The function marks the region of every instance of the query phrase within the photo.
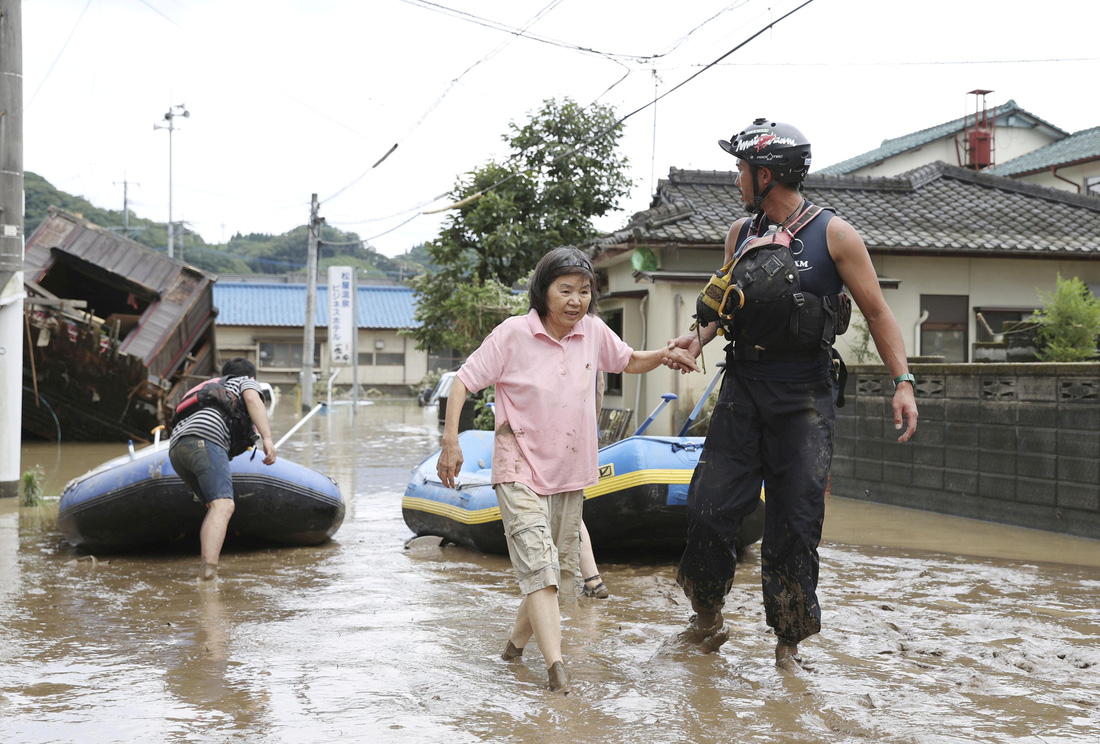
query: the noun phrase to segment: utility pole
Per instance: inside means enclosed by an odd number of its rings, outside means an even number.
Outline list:
[[[15,497],[19,491],[22,403],[24,293],[24,239],[23,102],[21,27],[21,0],[0,0],[0,431],[5,432],[0,439],[0,497]]]
[[[353,398],[352,402],[353,418],[357,413],[359,405],[359,299],[359,267],[352,267],[352,318],[354,318],[351,353],[353,374]],[[332,321],[330,317],[330,329]]]
[[[128,206],[128,182],[124,177],[123,183],[121,182],[124,187],[124,199],[123,222],[123,228],[127,237],[129,237],[128,215],[129,211]],[[119,182],[113,182],[114,185],[118,185]],[[139,186],[141,184],[134,184]]]
[[[307,262],[307,296],[305,312],[301,380],[301,406],[303,411],[310,411],[313,406],[313,353],[315,341],[315,316],[317,289],[317,276],[320,230],[324,220],[319,217],[319,202],[316,192],[311,196],[311,209],[308,227]]]
[[[178,115],[188,119],[190,115],[184,104],[171,106],[163,118],[169,123],[165,125],[154,124],[154,130],[167,128],[169,136],[169,174],[167,240],[167,253],[168,257],[174,257],[174,226],[172,212],[172,190],[173,186],[172,167],[172,134],[175,130],[174,120]]]

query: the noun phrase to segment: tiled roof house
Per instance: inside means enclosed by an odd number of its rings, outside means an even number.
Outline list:
[[[1100,197],[1100,126],[1077,132],[1065,138],[991,168],[990,172],[1020,180],[1093,196]]]
[[[1100,196],[1100,126],[1071,134],[1023,109],[1012,99],[991,111],[993,145],[989,172],[1027,182],[1080,194]],[[975,127],[976,113],[912,133],[885,140],[879,147],[814,172],[821,175],[894,176],[934,162],[967,166],[966,131]]]
[[[244,355],[256,362],[261,378],[273,384],[292,385],[299,382],[307,292],[306,284],[250,282],[246,281],[218,281],[214,287],[214,303],[218,310],[217,323],[219,351],[222,359]],[[421,381],[427,373],[428,354],[417,349],[414,341],[398,331],[416,326],[414,293],[409,287],[360,284],[358,288],[358,382],[364,388],[400,391]],[[334,385],[349,385],[352,381],[352,369],[331,367],[327,342],[329,304],[327,283],[317,285],[315,317],[315,369],[320,379],[326,380],[339,369]]]
[[[821,175],[894,176],[937,161],[955,165],[966,166],[965,135],[966,129],[974,127],[977,114],[972,114],[915,132],[883,141],[879,147],[843,161],[815,171]],[[1068,137],[1069,133],[1023,109],[1012,99],[990,112],[995,123],[993,130],[993,163],[1004,163]]]
[[[811,174],[804,184],[808,200],[832,208],[858,230],[866,243],[888,303],[897,318],[910,356],[943,355],[947,361],[971,361],[971,344],[983,338],[978,313],[998,331],[1001,322],[1025,317],[1041,304],[1040,294],[1053,290],[1057,275],[1079,278],[1100,293],[1100,200],[938,162],[896,176],[880,178]],[[735,172],[673,170],[660,182],[650,209],[635,214],[622,229],[604,237],[592,245],[597,271],[606,279],[600,298],[600,309],[633,348],[652,348],[688,330],[699,290],[720,263],[728,225],[746,215],[734,187]],[[658,370],[644,376],[626,376],[621,383],[621,400],[610,399],[608,405],[651,411],[665,391],[678,394],[674,407],[692,406],[708,380],[697,376],[664,375]],[[708,367],[722,358],[720,343],[711,343],[704,352]],[[847,359],[854,358],[851,332],[837,346]]]

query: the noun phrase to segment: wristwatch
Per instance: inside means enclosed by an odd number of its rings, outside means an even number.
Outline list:
[[[915,376],[909,373],[908,373],[897,376],[893,379],[893,383],[895,390],[899,384],[903,382],[908,382],[912,385],[915,391]]]

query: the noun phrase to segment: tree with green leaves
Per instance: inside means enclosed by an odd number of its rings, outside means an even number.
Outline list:
[[[1059,273],[1054,293],[1039,293],[1044,306],[1036,311],[1034,318],[1039,324],[1036,338],[1038,347],[1037,356],[1041,361],[1054,362],[1092,361],[1097,355],[1097,339],[1100,334],[1100,303],[1085,284],[1077,277],[1065,281]]]
[[[552,248],[581,243],[598,235],[591,219],[610,213],[630,190],[626,159],[616,152],[622,132],[612,109],[604,106],[583,107],[570,100],[548,100],[521,126],[513,121],[503,138],[512,151],[503,163],[490,162],[460,177],[451,195],[457,202],[467,202],[449,216],[438,238],[428,244],[428,254],[437,271],[417,275],[410,283],[418,293],[417,319],[423,325],[409,332],[422,348],[452,347],[466,354],[476,348],[487,333],[507,316],[526,310],[526,298],[513,294],[512,287],[527,277],[540,258]]]

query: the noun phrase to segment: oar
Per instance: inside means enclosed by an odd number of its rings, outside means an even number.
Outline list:
[[[633,436],[637,436],[643,433],[669,401],[677,399],[677,395],[673,393],[667,393],[662,395],[662,401],[654,410],[643,422],[634,433]]]
[[[275,446],[278,450],[286,440],[291,436],[311,417],[327,404],[323,402],[319,403],[280,439]]]
[[[725,370],[725,361],[717,363],[718,371],[706,389],[703,395],[699,400],[688,418],[682,427],[678,435],[680,437],[686,436],[688,430],[702,409]]]

